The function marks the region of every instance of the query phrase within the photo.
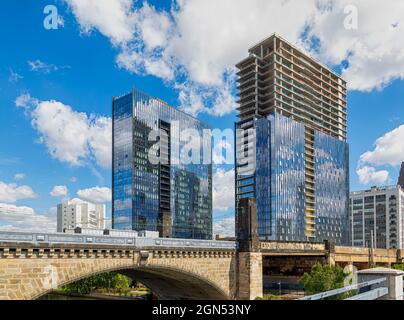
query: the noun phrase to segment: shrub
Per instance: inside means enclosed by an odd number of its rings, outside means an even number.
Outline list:
[[[341,267],[337,266],[323,265],[319,263],[314,265],[310,272],[311,273],[305,273],[301,280],[307,294],[310,295],[332,290],[344,287],[344,280],[349,274],[345,273]],[[354,294],[351,292],[342,294],[328,298],[335,300],[344,299]]]

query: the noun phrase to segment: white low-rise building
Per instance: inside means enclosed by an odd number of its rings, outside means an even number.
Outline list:
[[[105,229],[106,225],[106,208],[105,204],[95,204],[77,199],[74,199],[58,205],[57,210],[57,232],[63,232],[68,229],[74,229],[78,227],[86,229]]]

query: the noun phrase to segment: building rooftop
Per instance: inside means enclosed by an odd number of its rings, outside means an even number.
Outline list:
[[[165,101],[157,97],[151,95],[141,90],[134,87],[132,90],[126,93],[119,96],[115,96],[111,99],[114,100],[112,101],[120,99],[136,92],[138,93],[146,98],[157,101],[169,108],[173,109],[176,112],[181,113],[199,122],[207,128],[210,128],[210,125],[194,116],[187,113],[177,108],[170,105]]]
[[[301,54],[307,57],[316,64],[339,78],[346,84],[346,81],[337,73],[329,67],[315,58],[307,52],[304,50],[305,49],[293,44],[275,32],[273,34],[254,45],[249,49],[249,53],[250,51],[251,55],[253,50],[258,48],[261,45],[270,41],[274,38],[277,38],[288,45],[292,48],[297,51]]]
[[[400,186],[396,185],[391,185],[393,186],[375,186],[370,188],[370,189],[355,191],[350,192],[350,194],[351,196],[360,195],[368,193],[382,192],[396,190],[399,188],[400,188],[400,190],[404,192],[404,191]]]

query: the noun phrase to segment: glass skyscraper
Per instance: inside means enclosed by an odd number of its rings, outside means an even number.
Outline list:
[[[346,82],[333,72],[279,36],[275,34],[249,49],[249,57],[237,64],[239,99],[236,141],[236,209],[240,208],[239,201],[244,198],[256,198],[258,232],[261,240],[300,241],[315,241],[332,240],[338,245],[348,244],[349,228],[349,188],[348,167],[349,153],[347,141]]]
[[[161,237],[200,239],[212,239],[212,169],[211,160],[206,164],[180,161],[180,151],[188,142],[180,135],[187,130],[194,129],[202,138],[204,129],[209,129],[207,125],[158,99],[149,96],[135,89],[126,95],[113,99],[113,204],[112,225],[114,229],[159,231]],[[150,154],[167,160],[160,163],[154,164],[149,160]],[[155,141],[148,141],[152,132],[165,132],[157,137]],[[161,142],[160,148],[155,147],[157,141]],[[202,145],[200,145],[201,158],[202,159]]]

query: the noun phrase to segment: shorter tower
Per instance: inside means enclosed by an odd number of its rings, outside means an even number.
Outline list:
[[[160,237],[169,238],[197,239],[208,240],[212,239],[212,182],[211,145],[207,147],[198,138],[203,139],[205,130],[211,130],[206,124],[158,99],[134,89],[127,94],[113,99],[113,181],[112,228],[122,230],[149,231],[159,231]],[[192,159],[182,159],[192,141],[192,144]],[[200,155],[199,160],[194,161],[194,155]],[[208,156],[204,153],[208,149]]]

